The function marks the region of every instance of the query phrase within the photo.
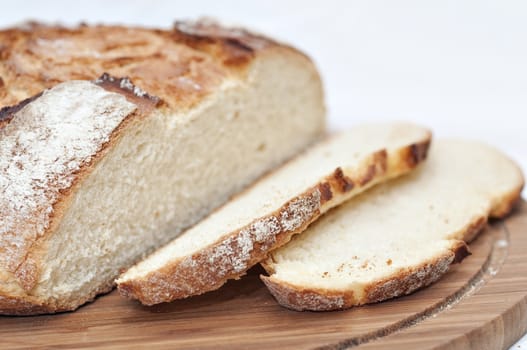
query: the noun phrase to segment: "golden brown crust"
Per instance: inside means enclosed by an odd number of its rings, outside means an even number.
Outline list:
[[[242,73],[258,52],[274,47],[290,48],[241,29],[228,29],[211,22],[199,21],[195,22],[177,22],[173,30],[159,30],[114,26],[81,26],[70,28],[33,23],[29,23],[23,28],[0,30],[0,106],[13,105],[47,88],[68,80],[94,80],[106,72],[114,76],[130,78],[140,87],[165,101],[173,109],[184,109],[193,106],[218,87],[227,77],[232,78]]]
[[[505,196],[504,196],[503,200],[499,201],[492,210],[490,214],[489,214],[491,218],[501,219],[507,216],[521,200],[521,194],[524,186],[523,182],[516,190],[511,192]]]
[[[492,204],[492,208],[489,214],[490,218],[500,219],[506,217],[514,208],[521,200],[521,194],[525,185],[525,179],[523,175],[520,175],[520,181],[515,189],[499,198],[496,198]],[[517,165],[515,165],[519,174],[523,173],[521,168]],[[512,160],[510,161],[514,164]]]
[[[312,222],[329,209],[341,203],[352,195],[364,190],[386,177],[398,175],[415,167],[417,163],[408,161],[411,145],[392,153],[393,161],[389,160],[385,150],[373,153],[357,170],[337,169],[311,188],[282,206],[279,210],[256,220],[251,224],[227,235],[213,244],[201,250],[189,257],[171,261],[161,268],[140,278],[130,279],[121,279],[117,281],[119,291],[124,296],[137,299],[147,306],[199,294],[219,288],[229,279],[236,279],[243,275],[247,269],[264,259],[269,252],[287,243],[293,235],[303,231]],[[293,225],[287,220],[292,217],[302,219]],[[420,144],[430,145],[430,133]],[[245,256],[248,243],[251,247],[249,255]],[[266,227],[266,232],[258,232],[257,228]]]
[[[28,296],[20,297],[5,295],[0,295],[0,314],[9,315],[21,316],[26,315],[31,315],[48,313],[52,313],[57,312],[55,308],[51,306],[42,304],[39,300],[31,299]]]

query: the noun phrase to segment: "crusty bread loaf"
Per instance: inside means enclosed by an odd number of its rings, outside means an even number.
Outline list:
[[[285,246],[272,252],[263,264],[270,276],[261,276],[264,282],[280,304],[291,309],[316,311],[344,309],[356,305],[375,302],[410,293],[437,280],[448,270],[450,265],[464,258],[468,252],[465,241],[470,241],[485,226],[488,217],[502,217],[510,211],[513,204],[519,197],[524,181],[520,170],[515,164],[493,148],[476,142],[447,140],[434,143],[427,161],[421,168],[407,176],[379,186],[359,196],[330,212]]]
[[[195,222],[261,175],[311,144],[324,133],[324,110],[321,83],[315,67],[307,57],[294,49],[238,29],[229,30],[213,24],[197,23],[178,23],[174,29],[166,31],[104,26],[82,26],[71,29],[33,24],[25,27],[0,31],[0,106],[14,105],[0,110],[0,314],[32,314],[72,310],[111,288],[118,273]]]
[[[201,222],[123,274],[117,281],[119,290],[123,295],[137,299],[149,305],[199,294],[218,288],[228,280],[238,278],[267,255],[269,251],[288,242],[293,234],[301,232],[324,212],[377,183],[410,171],[425,158],[431,136],[429,131],[415,125],[399,123],[395,124],[371,124],[359,126],[327,140],[316,146],[261,180]]]

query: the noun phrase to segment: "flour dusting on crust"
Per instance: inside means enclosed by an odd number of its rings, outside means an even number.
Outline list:
[[[109,139],[111,134],[122,121],[136,109],[135,105],[129,102],[121,95],[107,91],[88,81],[69,81],[46,91],[39,97],[16,112],[6,126],[0,130],[0,266],[8,271],[15,272],[24,260],[30,247],[49,227],[55,204],[60,195],[72,185],[76,177],[76,173],[83,165],[87,164]]]
[[[304,223],[312,216],[314,212],[320,205],[320,192],[317,188],[310,196],[304,196],[294,200],[287,206],[287,209],[281,212],[280,219],[281,224],[284,230],[289,231],[293,231],[300,227]]]
[[[279,233],[294,231],[309,221],[320,207],[320,191],[317,189],[308,195],[302,196],[294,200],[276,215],[272,215],[258,219],[246,228],[241,229],[238,233],[231,236],[212,248],[210,253],[206,254],[209,265],[220,277],[241,273],[248,269],[251,265],[254,255],[259,255],[260,251],[264,251],[272,247],[276,242],[276,237]],[[254,252],[257,243],[259,243],[259,252]]]

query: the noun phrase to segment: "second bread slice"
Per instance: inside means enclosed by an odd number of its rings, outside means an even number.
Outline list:
[[[288,242],[294,234],[301,232],[323,213],[375,184],[410,171],[426,157],[431,138],[429,130],[413,125],[401,124],[372,124],[359,126],[347,132],[334,136],[309,150],[273,173],[265,177],[204,220],[123,274],[117,281],[119,290],[122,295],[137,299],[144,304],[150,305],[199,294],[219,288],[229,279],[239,278],[251,267],[266,257],[268,252]]]
[[[356,305],[375,302],[410,293],[437,280],[448,270],[451,264],[464,258],[468,252],[464,241],[470,241],[486,223],[488,217],[501,217],[507,214],[519,196],[524,182],[521,172],[516,165],[499,152],[485,145],[467,141],[446,140],[433,143],[428,161],[421,168],[409,175],[378,187],[353,199],[326,215],[286,245],[270,254],[264,265],[270,276],[261,277],[280,304],[292,309],[317,311],[342,309]]]

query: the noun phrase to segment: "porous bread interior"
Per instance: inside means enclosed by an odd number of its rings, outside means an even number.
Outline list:
[[[307,151],[257,183],[167,245],[133,267],[120,277],[119,282],[140,277],[163,266],[169,262],[184,256],[189,256],[201,249],[205,248],[224,236],[250,223],[257,218],[270,214],[320,181],[323,177],[331,174],[339,166],[349,169],[360,166],[369,155],[384,148],[390,152],[427,138],[428,131],[418,126],[402,123],[392,124],[364,124],[338,134]]]
[[[184,228],[192,224],[263,173],[295,154],[321,136],[324,130],[324,111],[322,91],[316,71],[304,57],[296,54],[267,54],[253,60],[246,80],[231,79],[224,82],[220,89],[187,113],[174,115],[166,111],[156,111],[138,124],[132,126],[86,178],[73,197],[57,230],[49,236],[41,265],[43,269],[38,285],[30,294],[46,299],[69,300],[76,304],[82,303],[91,294],[102,286],[109,286],[122,268],[128,267],[149,251],[173,238]]]
[[[325,215],[302,234],[294,237],[288,244],[272,252],[265,264],[275,282],[283,282],[303,288],[311,288],[332,291],[353,291],[354,297],[360,300],[366,286],[410,268],[419,266],[433,257],[441,256],[452,247],[452,239],[463,239],[463,229],[480,218],[487,216],[493,205],[506,195],[516,190],[523,182],[522,174],[515,164],[493,148],[476,142],[453,140],[443,140],[433,143],[428,159],[419,169],[410,174],[379,186],[356,197]]]

